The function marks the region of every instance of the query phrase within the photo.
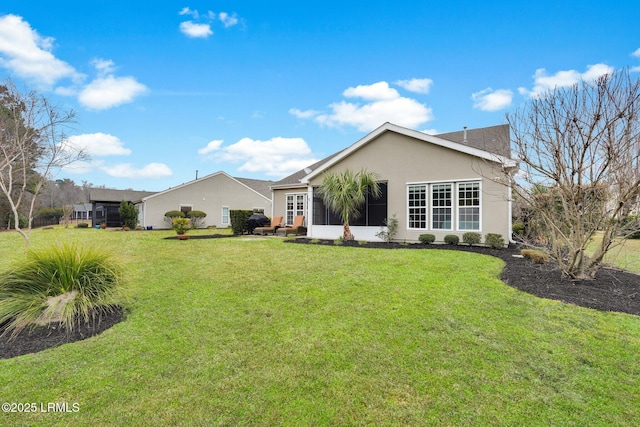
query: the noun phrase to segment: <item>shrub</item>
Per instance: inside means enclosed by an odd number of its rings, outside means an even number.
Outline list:
[[[138,222],[138,211],[132,203],[123,200],[121,203],[118,211],[124,224],[122,224],[130,229],[134,229]]]
[[[479,244],[481,241],[481,234],[474,232],[467,232],[463,234],[463,239],[462,237],[463,242],[469,245],[470,246],[474,244]]]
[[[456,235],[445,235],[444,240],[445,243],[448,244],[453,245],[457,245],[459,242],[459,237]]]
[[[70,331],[79,324],[94,321],[102,314],[115,310],[118,306],[119,288],[122,276],[121,269],[108,253],[95,248],[80,248],[76,245],[65,245],[28,252],[26,261],[22,261],[9,271],[0,275],[0,325],[5,324],[3,335],[11,332],[13,337],[27,327],[56,323]]]
[[[387,227],[386,231],[382,226],[380,232],[376,233],[375,236],[388,243],[391,242],[397,233],[399,224],[398,225],[398,220],[394,213],[391,218],[387,218],[384,222]]]
[[[431,234],[421,234],[419,237],[419,241],[424,244],[430,244],[434,242],[435,242],[435,235]]]
[[[192,211],[187,212],[186,217],[190,219],[193,226],[193,228],[197,228],[201,227],[204,223],[204,219],[207,215],[205,212],[197,210],[192,210]]]
[[[501,234],[492,233],[488,233],[485,237],[485,243],[490,247],[496,249],[500,249],[504,248],[505,244],[505,242]]]
[[[521,221],[517,221],[513,223],[512,228],[512,232],[516,235],[522,237],[524,234],[524,223]]]
[[[192,228],[189,219],[185,218],[177,217],[178,218],[173,218],[172,223],[172,227],[176,232],[179,236],[185,234]]]
[[[248,224],[248,218],[253,214],[253,210],[230,210],[229,214],[231,223],[232,231],[234,235],[240,235],[245,233],[249,231]]]
[[[164,219],[171,227],[172,225],[174,217],[175,218],[184,218],[185,216],[184,212],[176,210],[170,210],[172,211],[167,211],[164,215]]]
[[[89,224],[87,223],[78,223],[77,226],[77,228],[88,228],[89,226]]]
[[[533,249],[522,249],[521,254],[524,258],[529,259],[535,264],[544,264],[548,262],[549,258],[547,254],[541,251]]]

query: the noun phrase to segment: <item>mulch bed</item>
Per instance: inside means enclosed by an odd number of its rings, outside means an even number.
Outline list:
[[[604,268],[599,271],[594,280],[584,281],[573,281],[561,278],[560,271],[551,264],[535,265],[528,260],[512,256],[519,254],[520,248],[514,247],[500,250],[477,246],[470,247],[461,245],[453,246],[413,244],[406,245],[395,243],[368,243],[348,242],[348,246],[367,248],[409,249],[436,250],[441,249],[465,251],[493,256],[501,259],[506,263],[500,278],[508,285],[536,296],[603,311],[621,312],[640,316],[640,275],[618,269]],[[124,316],[123,310],[102,317],[97,324],[80,326],[72,334],[60,329],[39,328],[32,331],[24,331],[12,340],[7,337],[0,337],[0,360],[40,351],[67,343],[85,339],[100,333],[122,320]],[[288,243],[334,245],[334,241],[328,240],[312,241],[308,239],[284,240]],[[194,238],[212,238],[231,237],[227,235],[209,235],[205,236],[190,236]]]
[[[13,339],[8,335],[0,337],[0,359],[5,359],[36,352],[59,346],[63,344],[82,340],[97,335],[121,321],[124,317],[124,310],[120,309],[107,314],[103,314],[93,322],[89,324],[81,324],[71,332],[64,329],[55,327],[51,328],[43,327],[36,328],[32,330],[25,329]]]

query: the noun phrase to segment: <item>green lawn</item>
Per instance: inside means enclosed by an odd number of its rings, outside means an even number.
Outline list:
[[[180,241],[162,239],[171,233],[60,229],[34,231],[33,248],[68,240],[112,249],[127,267],[128,319],[96,337],[39,353],[0,361],[0,396],[4,402],[36,403],[63,402],[79,404],[78,413],[0,414],[1,425],[329,425],[637,425],[640,414],[640,317],[625,314],[605,313],[533,297],[506,286],[498,279],[503,263],[498,259],[456,251],[384,250],[287,244],[278,239],[233,238]],[[23,242],[15,233],[1,233],[0,238],[0,269],[24,256]]]

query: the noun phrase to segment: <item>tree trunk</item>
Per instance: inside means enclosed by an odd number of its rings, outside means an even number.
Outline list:
[[[354,240],[354,235],[351,233],[350,228],[348,223],[344,223],[343,232],[343,240],[346,241],[350,241]]]

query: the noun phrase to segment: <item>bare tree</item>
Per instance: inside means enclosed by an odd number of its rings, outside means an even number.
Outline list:
[[[512,130],[512,143],[515,157],[520,161],[521,171],[513,184],[514,191],[527,203],[544,239],[546,250],[558,263],[564,275],[574,279],[592,278],[600,267],[607,252],[624,240],[616,237],[638,230],[638,223],[625,221],[631,209],[638,201],[640,178],[640,81],[631,79],[628,69],[601,76],[594,81],[556,89],[531,100],[523,107],[507,117]],[[602,234],[591,256],[587,256],[587,247],[598,233]]]
[[[63,111],[50,103],[48,99],[35,92],[26,90],[22,93],[10,78],[0,85],[0,189],[8,201],[13,213],[15,229],[21,234],[28,248],[36,198],[45,183],[55,171],[78,160],[85,159],[85,152],[68,144],[65,135],[65,129],[74,122],[75,115],[74,111]],[[19,223],[21,213],[28,218],[28,224],[25,230]]]

